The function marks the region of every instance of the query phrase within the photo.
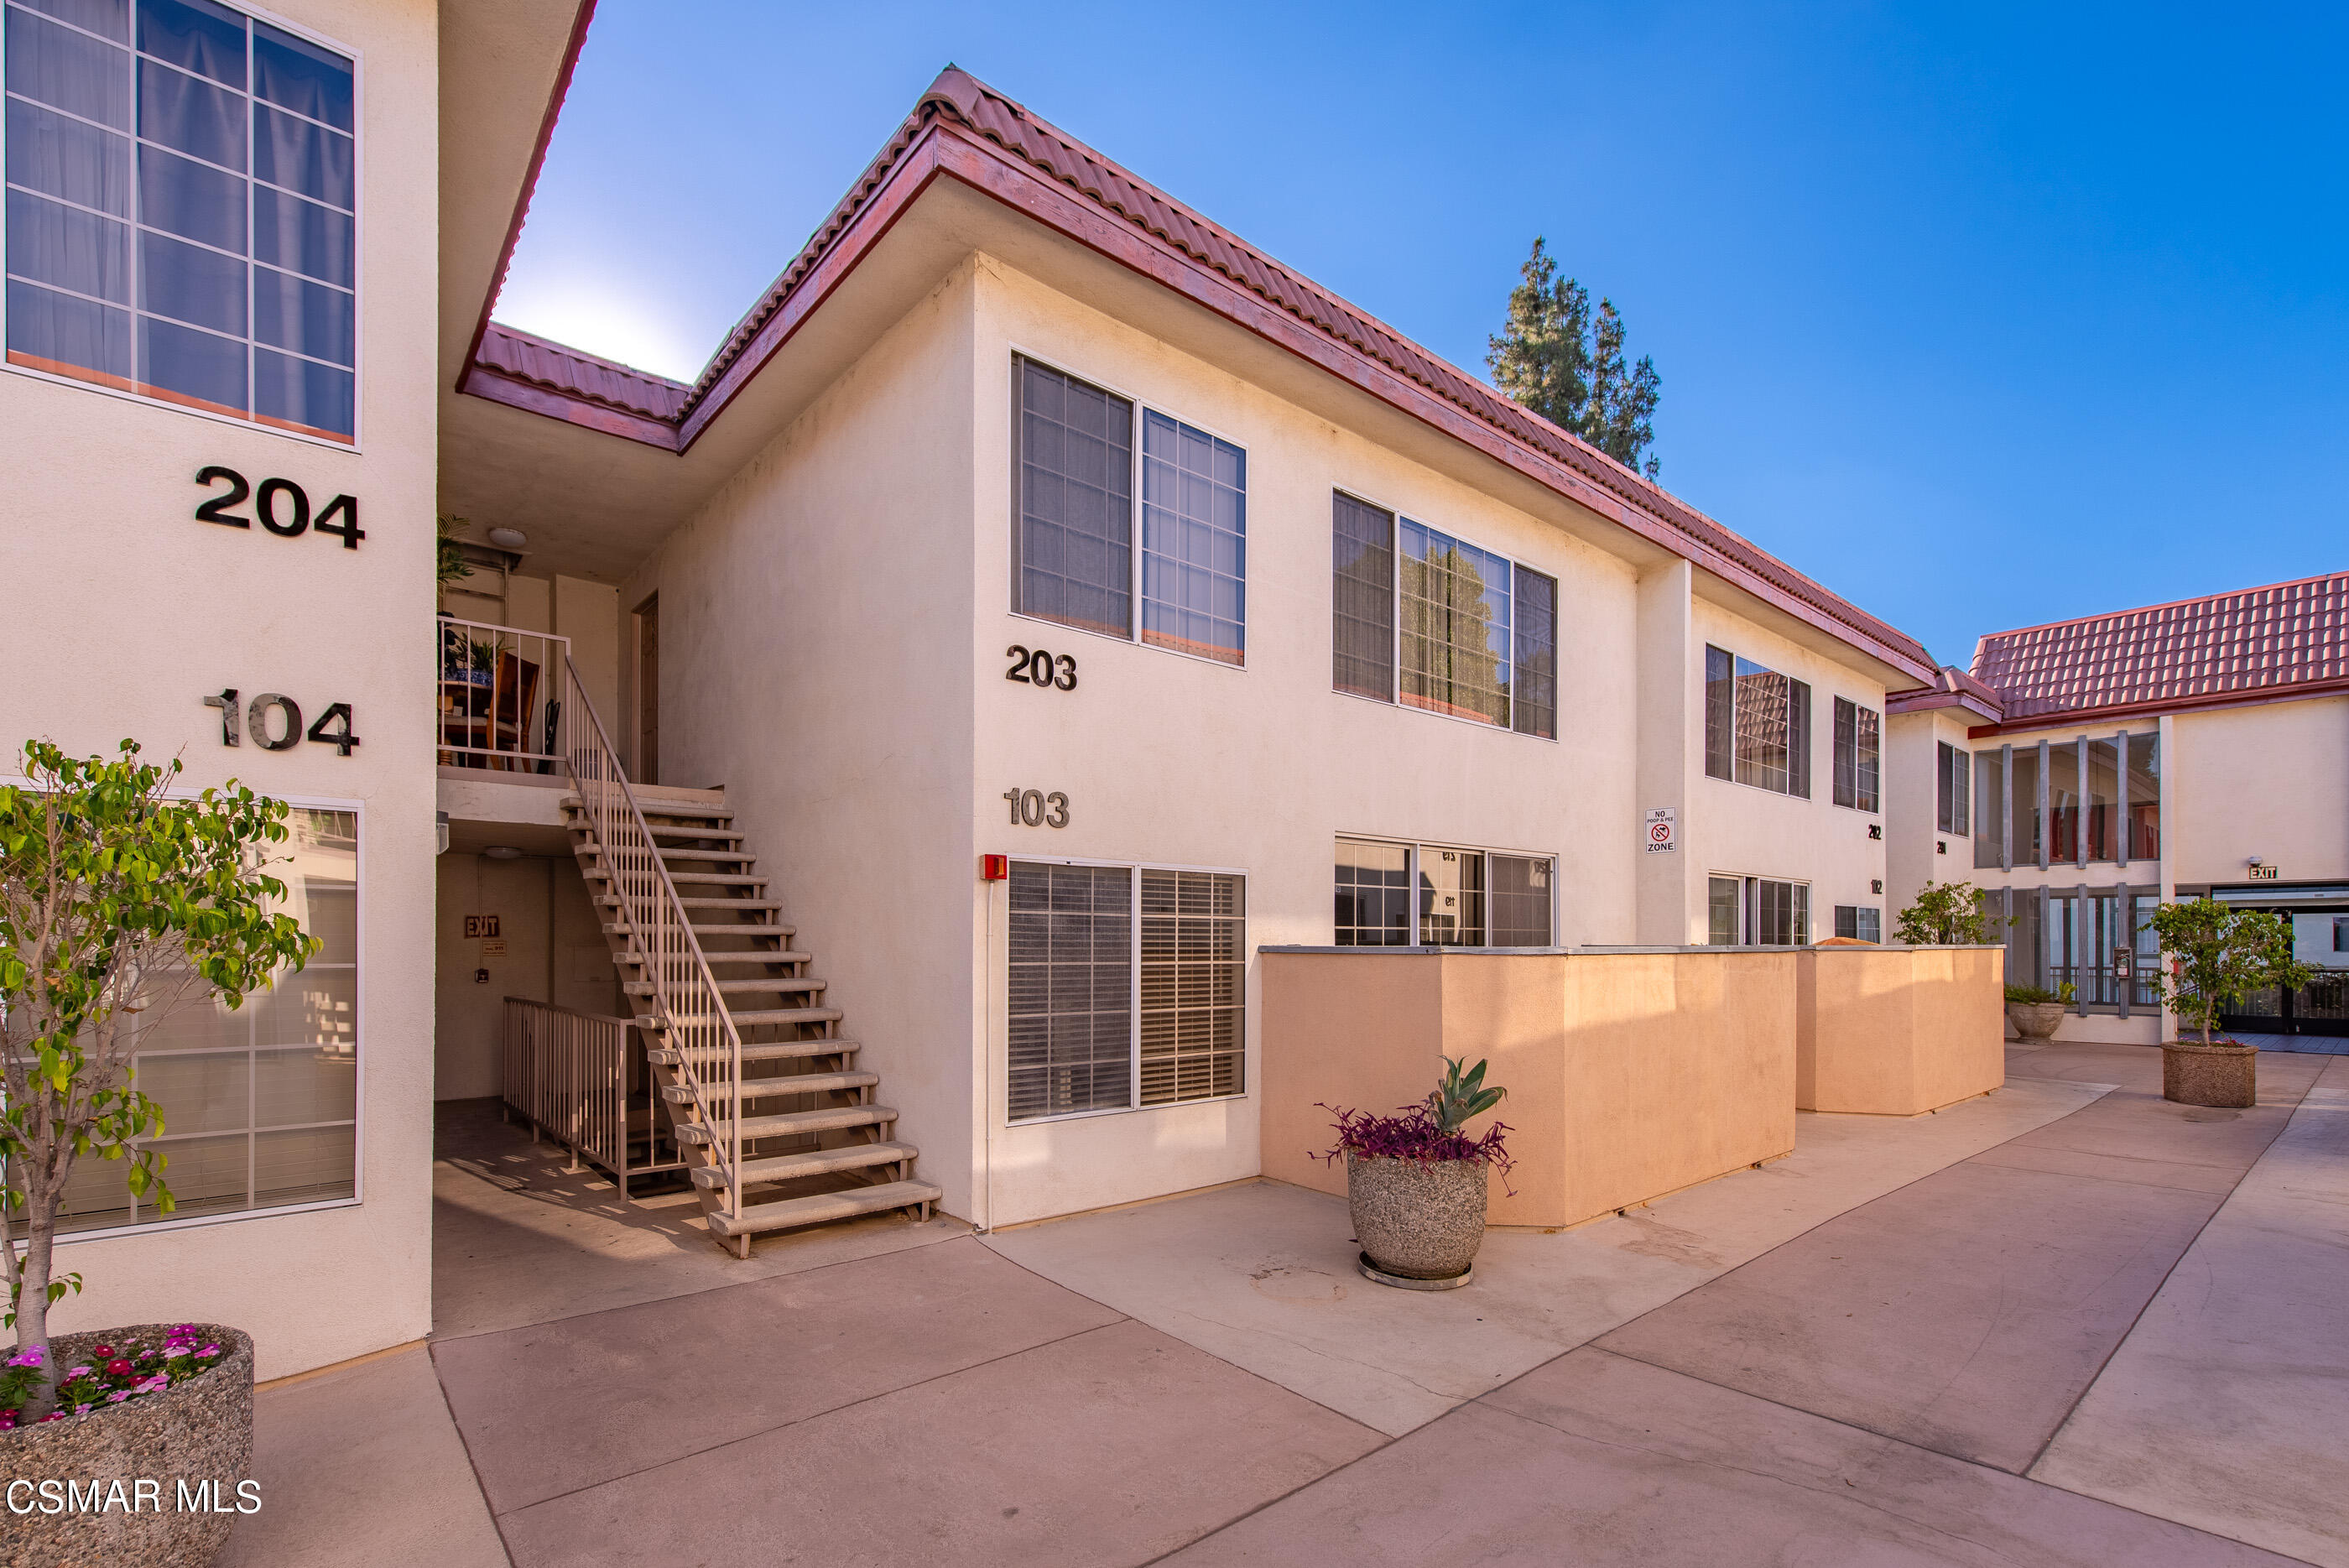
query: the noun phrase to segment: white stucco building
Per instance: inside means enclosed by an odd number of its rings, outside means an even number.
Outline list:
[[[126,734],[185,759],[191,785],[237,777],[301,809],[297,900],[326,951],[264,1003],[158,1035],[140,1072],[168,1113],[178,1216],[146,1213],[91,1173],[64,1262],[90,1280],[62,1325],[195,1317],[250,1326],[271,1377],[419,1338],[429,1329],[429,1170],[435,1104],[521,1096],[513,1053],[547,1029],[614,1061],[611,1158],[694,1168],[721,1235],[895,1207],[1002,1226],[1247,1178],[1259,1172],[1260,947],[1777,944],[1888,934],[1930,813],[1903,726],[1986,765],[1985,724],[2040,754],[1990,686],[1952,687],[1919,644],[954,69],[942,76],[690,386],[502,327],[491,317],[588,16],[568,0],[293,0],[265,14],[212,0],[6,0],[5,452],[19,661],[0,730],[97,752]],[[2222,867],[2178,858],[2195,805],[2174,792],[2143,881],[2220,881]],[[435,587],[434,517],[455,517],[466,575]],[[710,1062],[740,1045],[743,1128]]]

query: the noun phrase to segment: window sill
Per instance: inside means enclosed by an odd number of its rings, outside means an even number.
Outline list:
[[[117,1240],[222,1224],[274,1219],[361,1206],[362,1199],[352,1197],[297,1205],[244,1210],[184,1219],[140,1223],[57,1234],[57,1245],[99,1241]]]
[[[1199,1106],[1234,1103],[1249,1099],[1249,1095],[1244,1091],[1234,1095],[1209,1096],[1154,1105],[1097,1108],[1006,1121],[999,1126],[1004,1130],[1015,1130],[1028,1127],[1112,1116],[1177,1110]]]

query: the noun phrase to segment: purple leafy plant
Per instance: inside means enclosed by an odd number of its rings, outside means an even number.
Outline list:
[[[1442,1162],[1468,1160],[1485,1164],[1501,1175],[1505,1189],[1514,1197],[1507,1177],[1515,1163],[1506,1147],[1506,1123],[1495,1122],[1478,1137],[1445,1128],[1426,1102],[1400,1108],[1400,1115],[1383,1116],[1340,1108],[1323,1102],[1317,1104],[1335,1116],[1336,1146],[1313,1157],[1333,1163],[1349,1152],[1361,1158],[1398,1158],[1430,1166]]]

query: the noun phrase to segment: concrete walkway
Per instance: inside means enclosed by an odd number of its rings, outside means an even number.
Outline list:
[[[1261,1182],[981,1238],[949,1221],[877,1220],[761,1246],[751,1264],[729,1263],[677,1207],[632,1208],[480,1116],[451,1118],[441,1175],[434,1345],[263,1391],[255,1466],[268,1506],[240,1524],[224,1563],[578,1564],[656,1560],[821,1563],[2349,1563],[2349,1348],[2342,1285],[2349,1241],[2349,1075],[2326,1056],[2262,1056],[2259,1108],[2198,1112],[2160,1101],[2157,1052],[2068,1044],[2012,1055],[2006,1090],[1916,1120],[1803,1116],[1796,1155],[1568,1233],[1494,1232],[1464,1292],[1389,1293],[1354,1275],[1342,1201]]]

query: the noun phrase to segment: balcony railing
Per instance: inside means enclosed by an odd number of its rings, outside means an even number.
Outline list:
[[[626,1201],[631,1178],[685,1167],[666,1114],[654,1103],[642,1034],[628,1019],[583,1013],[527,999],[506,998],[500,1091],[507,1114],[531,1124],[534,1140],[543,1133],[571,1150],[574,1170],[582,1160],[614,1177]]]
[[[437,619],[438,759],[440,764],[559,775],[564,770],[572,716],[564,711],[562,675],[569,658],[569,639],[553,634],[462,620],[444,615]]]

